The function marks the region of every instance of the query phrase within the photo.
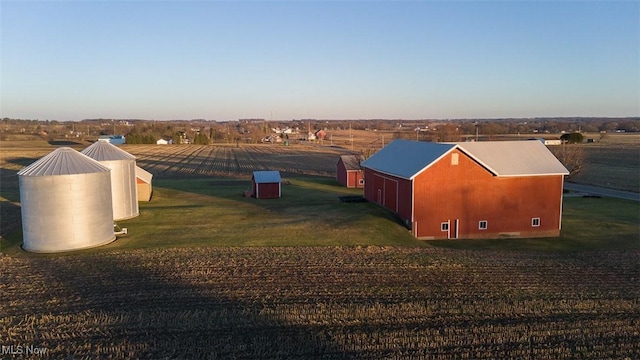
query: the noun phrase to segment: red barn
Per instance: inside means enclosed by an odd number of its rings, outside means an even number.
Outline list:
[[[417,238],[428,239],[523,237],[552,237],[559,236],[561,225],[563,182],[568,171],[540,141],[469,142],[465,143],[433,143],[402,140],[395,140],[363,163],[365,183],[364,196],[368,201],[376,203],[396,213]]]
[[[356,155],[341,155],[336,165],[336,180],[342,185],[348,188],[364,188],[364,179],[362,170],[360,166],[360,158]]]
[[[252,188],[254,197],[260,199],[268,199],[277,198],[281,197],[281,177],[279,171],[254,171],[252,178]]]

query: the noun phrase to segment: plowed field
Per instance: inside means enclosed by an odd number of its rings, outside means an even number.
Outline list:
[[[340,155],[353,153],[342,148],[328,146],[298,145],[287,146],[279,145],[248,145],[244,144],[238,147],[231,145],[227,146],[213,145],[164,146],[152,145],[126,145],[121,148],[137,157],[137,165],[159,177],[190,177],[213,176],[250,177],[253,171],[266,170],[273,170],[280,171],[284,176],[303,175],[335,177],[335,166]]]
[[[54,257],[9,258],[0,254],[1,292],[0,331],[5,359],[11,346],[38,347],[52,358],[134,358],[353,359],[423,358],[428,359],[634,359],[640,357],[640,256],[638,252],[598,252],[553,254],[384,247],[313,248],[214,248],[138,250]]]

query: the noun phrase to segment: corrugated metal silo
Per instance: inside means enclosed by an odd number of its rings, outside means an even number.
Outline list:
[[[98,141],[83,150],[81,152],[111,169],[111,178],[112,200],[114,220],[122,220],[132,218],[139,215],[136,179],[136,164],[134,156],[107,142]]]
[[[21,205],[23,236],[23,248],[28,251],[37,252],[60,252],[95,247],[115,241],[111,195],[110,169],[96,161],[68,147],[61,147],[18,172]]]

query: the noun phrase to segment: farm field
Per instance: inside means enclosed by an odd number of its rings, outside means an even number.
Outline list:
[[[601,142],[581,144],[585,151],[587,158],[586,167],[585,171],[576,178],[575,182],[579,183],[599,186],[621,190],[636,192],[640,192],[640,136],[636,135],[608,135]]]
[[[187,145],[164,146],[152,145],[123,145],[123,149],[136,156],[138,165],[154,174],[154,181],[163,179],[221,177],[249,180],[252,172],[256,170],[280,170],[284,177],[295,176],[310,176],[333,177],[338,156],[347,153],[355,153],[370,151],[367,147],[383,136],[393,135],[370,131],[354,131],[354,150],[323,144],[308,145],[296,144],[287,147],[280,144],[268,144]],[[581,183],[607,187],[622,190],[640,192],[640,178],[639,169],[640,137],[636,135],[609,135],[599,143],[579,145],[584,147],[588,157],[585,171],[574,181]],[[0,236],[5,237],[20,228],[19,194],[17,172],[24,167],[50,152],[57,146],[68,145],[80,150],[89,145],[63,141],[53,145],[43,141],[2,141],[0,145],[1,154],[0,161]],[[335,138],[335,143],[345,142],[349,133],[345,133]]]
[[[369,246],[365,247],[232,247],[125,250],[64,256],[10,257],[0,254],[0,271],[3,275],[0,329],[4,345],[35,346],[52,358],[147,358],[358,359],[406,358],[459,359],[531,358],[540,359],[631,359],[640,357],[640,286],[640,254],[636,251],[545,253],[447,250],[430,248]]]
[[[65,254],[49,255],[26,254],[20,248],[17,171],[52,150],[47,144],[2,149],[2,231],[11,234],[0,242],[0,294],[0,337],[3,341],[2,357],[11,356],[10,349],[33,347],[50,358],[123,358],[370,359],[374,358],[484,359],[507,358],[554,359],[640,358],[640,260],[638,203],[604,198],[565,198],[562,238],[546,239],[422,242],[414,239],[387,211],[368,203],[340,204],[336,196],[356,194],[360,191],[340,188],[331,177],[338,156],[346,150],[327,146],[277,145],[163,146],[128,145],[124,149],[138,157],[138,164],[155,174],[153,201],[140,204],[141,216],[118,224],[129,228],[129,235],[100,248]],[[251,170],[280,169],[285,175],[282,199],[261,201],[240,196],[250,183]]]

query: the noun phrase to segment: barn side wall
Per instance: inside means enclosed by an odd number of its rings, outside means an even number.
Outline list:
[[[411,181],[390,175],[380,173],[365,167],[364,172],[364,196],[369,202],[373,202],[390,210],[397,214],[406,225],[410,227],[412,201],[411,203]]]
[[[563,179],[561,175],[554,176],[496,177],[462,152],[455,150],[434,164],[414,179],[415,203],[413,229],[414,235],[420,238],[444,239],[449,238],[482,238],[559,236]],[[452,165],[452,154],[458,154],[458,165]],[[442,230],[442,225],[445,221],[449,224],[447,232]],[[486,229],[480,229],[480,221],[486,221]],[[533,218],[539,219],[537,226],[532,225]]]
[[[152,185],[143,181],[139,179],[136,179],[136,183],[138,196],[138,201],[143,201],[147,202],[150,201],[152,192]]]
[[[348,184],[347,171],[341,158],[337,163],[336,168],[336,178],[337,182],[343,186],[349,187],[348,186]]]
[[[362,188],[363,186],[364,185],[360,184],[360,180],[363,179],[363,174],[361,170],[348,170],[346,174],[347,174],[347,185],[345,185],[349,188]]]
[[[263,199],[271,199],[280,197],[280,183],[259,183],[255,185],[256,187],[256,192],[254,192],[256,198]]]

